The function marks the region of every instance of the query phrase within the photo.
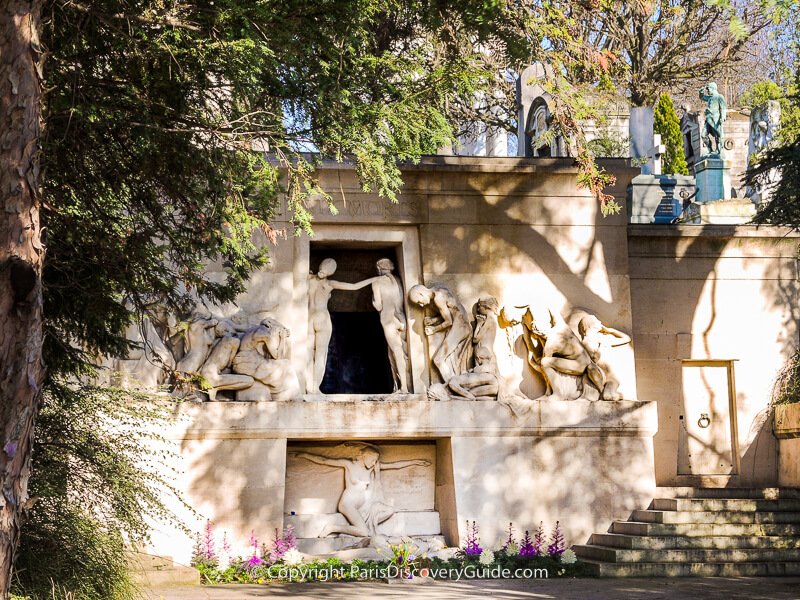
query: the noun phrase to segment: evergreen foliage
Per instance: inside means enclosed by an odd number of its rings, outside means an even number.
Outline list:
[[[36,499],[29,511],[16,562],[14,591],[35,600],[69,597],[78,600],[125,600],[138,597],[129,573],[130,547],[146,541],[149,528],[148,518],[171,519],[160,496],[172,488],[159,469],[158,436],[152,433],[162,426],[169,410],[148,403],[144,397],[132,397],[130,392],[87,387],[77,388],[52,381],[45,392],[45,402],[36,429],[36,461],[29,488],[31,496]]]
[[[654,111],[654,132],[662,135],[662,142],[666,148],[666,153],[662,159],[662,173],[669,174],[689,175],[688,166],[685,159],[683,141],[678,117],[671,97],[667,94],[662,93],[659,98]]]
[[[790,120],[785,128],[783,128],[783,114],[778,145],[767,150],[755,165],[749,168],[744,179],[747,186],[766,183],[776,171],[781,175],[778,183],[771,192],[770,201],[761,206],[753,222],[760,224],[768,223],[787,226],[800,231],[800,125],[800,120],[794,123]],[[795,94],[787,99],[789,115],[800,115],[800,96],[796,92],[800,87],[800,68],[796,71]]]
[[[473,98],[494,74],[486,72],[478,44],[493,41],[488,24],[507,18],[501,3],[374,0],[268,0],[256,3],[222,0],[213,3],[142,0],[100,0],[91,4],[51,2],[44,16],[43,45],[48,48],[43,149],[43,223],[49,233],[44,296],[47,334],[46,361],[52,372],[72,372],[94,354],[122,355],[126,350],[125,328],[133,318],[156,309],[184,316],[199,296],[215,303],[233,300],[252,270],[266,263],[266,245],[253,242],[277,237],[271,224],[278,212],[278,192],[287,189],[289,228],[308,229],[311,221],[304,201],[323,192],[315,186],[312,158],[300,151],[317,148],[320,158],[353,159],[364,186],[394,201],[401,182],[398,162],[433,153],[452,138],[447,103]],[[228,279],[211,281],[202,270],[206,260],[224,264]]]

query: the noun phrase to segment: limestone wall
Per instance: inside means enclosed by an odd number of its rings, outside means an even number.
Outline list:
[[[490,547],[503,540],[505,527],[513,521],[517,530],[535,528],[541,520],[548,529],[559,519],[570,543],[583,543],[593,531],[604,530],[612,518],[622,518],[653,495],[652,437],[656,429],[656,404],[639,402],[535,401],[520,415],[495,402],[431,402],[418,397],[413,400],[379,402],[352,398],[333,402],[208,403],[182,406],[177,424],[164,434],[170,447],[182,457],[174,465],[184,472],[178,485],[196,514],[173,502],[173,508],[199,532],[209,518],[216,526],[218,540],[224,530],[235,549],[243,551],[252,532],[263,542],[287,522],[304,523],[302,516],[332,514],[343,489],[343,469],[314,465],[293,455],[297,449],[332,456],[343,456],[342,443],[365,440],[381,448],[381,461],[422,457],[432,464],[383,473],[386,498],[400,514],[420,515],[434,510],[447,544],[462,543],[467,519],[479,522],[482,542]],[[174,528],[162,526],[155,527],[151,550],[186,562],[191,557],[192,538]]]
[[[800,404],[779,405],[775,407],[774,431],[778,441],[778,484],[782,487],[789,487],[800,488]]]
[[[427,457],[430,467],[414,467],[403,476],[387,479],[387,496],[403,511],[437,513],[442,536],[452,545],[462,541],[466,519],[479,521],[483,543],[493,547],[510,521],[518,530],[533,529],[543,520],[548,530],[559,519],[570,541],[577,544],[647,502],[654,492],[652,437],[656,432],[654,402],[638,402],[633,345],[621,345],[610,359],[621,381],[624,402],[534,400],[544,392],[521,350],[520,326],[500,330],[493,346],[507,389],[529,399],[513,403],[428,400],[423,393],[436,377],[429,360],[432,351],[423,331],[423,310],[406,302],[412,396],[401,399],[372,396],[299,396],[295,402],[209,402],[183,409],[181,421],[168,436],[180,456],[184,475],[179,485],[196,514],[182,513],[199,531],[207,518],[231,536],[236,548],[245,544],[252,530],[262,542],[286,522],[307,523],[305,512],[318,509],[328,516],[342,491],[342,471],[322,468],[319,480],[290,453],[301,447],[323,454],[345,442],[368,442],[389,450],[384,460],[397,456]],[[529,306],[538,318],[549,309],[565,316],[579,308],[595,314],[607,325],[630,334],[633,330],[625,216],[602,217],[596,199],[576,185],[577,169],[570,159],[490,159],[436,157],[405,169],[405,183],[397,205],[363,190],[351,168],[324,164],[319,173],[321,185],[330,192],[337,211],[333,214],[320,198],[311,201],[315,236],[287,236],[271,248],[271,264],[257,275],[235,305],[211,308],[219,316],[269,314],[291,330],[292,361],[304,390],[309,376],[308,274],[313,264],[328,251],[383,249],[391,254],[405,290],[416,284],[448,286],[469,311],[480,296],[492,295],[506,308]],[[166,527],[155,534],[152,549],[187,561],[192,540]],[[605,163],[619,178],[611,192],[622,202],[633,170],[619,160]],[[402,497],[403,480],[413,488],[412,498]],[[273,224],[287,226],[285,210]]]
[[[576,185],[577,169],[570,159],[434,157],[404,169],[405,184],[397,205],[363,190],[351,167],[326,164],[319,171],[320,184],[331,194],[335,213],[319,197],[308,202],[314,217],[314,237],[288,235],[271,248],[271,264],[256,275],[235,306],[211,307],[217,315],[271,315],[291,330],[291,360],[304,391],[310,372],[308,272],[328,251],[390,253],[405,291],[415,284],[448,286],[469,311],[480,296],[492,295],[508,310],[529,306],[537,318],[549,309],[566,316],[577,308],[595,314],[606,324],[632,336],[634,342],[614,349],[613,365],[622,382],[623,402],[537,400],[545,390],[526,362],[519,325],[499,330],[493,348],[507,389],[528,399],[515,402],[430,401],[424,393],[436,379],[421,309],[405,301],[411,394],[400,399],[377,395],[299,395],[290,402],[207,402],[181,409],[181,420],[166,437],[180,455],[184,474],[178,486],[197,513],[182,512],[198,531],[209,518],[241,548],[252,531],[263,541],[294,516],[299,523],[316,506],[328,516],[343,486],[341,473],[324,472],[317,486],[289,453],[304,447],[323,454],[345,442],[369,442],[395,456],[425,459],[429,463],[386,482],[399,509],[420,514],[452,545],[462,541],[466,519],[479,521],[484,544],[495,545],[510,520],[521,530],[560,520],[571,543],[579,543],[648,502],[659,485],[776,485],[777,455],[767,411],[771,379],[797,340],[797,237],[773,229],[628,225],[624,214],[603,218],[596,199]],[[160,528],[154,537],[153,550],[188,561],[192,540],[170,528]],[[618,179],[610,191],[622,203],[629,181],[637,172],[618,159],[603,163]],[[289,227],[285,208],[273,225]],[[403,498],[403,481],[413,488],[412,498]]]
[[[797,344],[798,301],[797,235],[777,228],[710,226],[706,227],[634,225],[629,229],[629,244],[633,329],[639,399],[658,402],[659,431],[655,438],[656,480],[661,485],[758,486],[777,485],[777,453],[768,407],[773,377]],[[709,473],[714,465],[702,465],[693,474],[682,446],[694,444],[695,456],[702,451],[702,440],[692,439],[699,432],[689,415],[694,407],[712,397],[712,421],[721,421],[729,411],[727,393],[733,391],[737,451],[730,469],[718,464],[717,473]],[[701,367],[704,359],[732,360],[734,390],[726,389],[724,374],[716,367],[707,367],[705,374],[690,369]],[[731,448],[730,432],[721,427],[712,443]]]

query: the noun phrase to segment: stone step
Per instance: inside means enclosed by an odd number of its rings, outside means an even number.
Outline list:
[[[800,512],[763,511],[759,512],[725,511],[679,511],[647,510],[634,510],[629,520],[640,522],[675,524],[687,523],[696,524],[778,524],[782,523],[793,524],[800,524]]]
[[[791,498],[771,499],[738,499],[704,498],[657,498],[652,501],[650,508],[654,510],[700,512],[735,511],[751,512],[758,511],[795,512],[800,511],[800,499]]]
[[[800,562],[710,563],[612,563],[596,561],[591,559],[583,559],[595,575],[603,577],[683,577],[687,576],[712,577],[796,576],[800,574]]]
[[[386,521],[378,526],[378,533],[387,536],[433,536],[441,534],[441,529],[439,513],[435,511],[398,511]],[[348,523],[341,513],[327,513],[323,514],[314,514],[284,515],[284,526],[293,526],[296,538],[318,538],[323,529],[329,524],[344,526]]]
[[[630,535],[614,533],[592,534],[589,544],[624,549],[678,549],[701,548],[732,549],[747,548],[788,549],[800,549],[800,537],[769,536],[755,535],[729,536],[696,536],[692,537],[675,535],[667,536]]]
[[[748,563],[785,562],[800,559],[796,549],[776,549],[772,548],[742,549],[708,549],[702,548],[680,549],[624,549],[595,545],[577,545],[572,547],[578,557],[607,562],[618,563],[634,563],[639,562],[658,563]]]
[[[800,524],[743,523],[738,524],[724,523],[679,523],[675,524],[665,523],[626,521],[613,521],[609,532],[614,533],[639,536],[680,536],[695,537],[718,536],[800,536]]]
[[[660,487],[656,489],[660,497],[682,498],[757,499],[773,500],[782,499],[800,499],[800,489],[794,488],[701,488],[679,487]]]
[[[172,558],[140,552],[131,553],[130,560],[132,577],[136,583],[144,587],[159,587],[176,585],[200,585],[201,579],[199,571],[189,566],[175,564]]]

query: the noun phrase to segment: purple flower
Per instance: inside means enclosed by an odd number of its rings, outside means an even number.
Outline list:
[[[532,557],[537,556],[538,552],[537,551],[534,543],[530,537],[529,531],[526,530],[523,538],[520,545],[519,552],[519,556],[524,557]]]
[[[470,556],[479,556],[483,550],[480,545],[478,534],[479,530],[476,521],[471,522],[467,519],[467,530],[466,543],[463,549],[464,553]]]
[[[254,554],[245,561],[244,564],[245,568],[249,570],[260,565],[264,564],[264,561],[256,555]]]
[[[274,536],[272,547],[269,553],[269,558],[272,563],[276,562],[282,559],[286,552],[292,549],[296,549],[296,538],[292,527],[290,524],[281,534],[277,528],[275,530],[275,538]]]
[[[560,523],[557,521],[555,526],[551,535],[551,542],[547,549],[547,553],[550,557],[557,558],[561,556],[566,549],[566,543],[564,535],[560,528]]]

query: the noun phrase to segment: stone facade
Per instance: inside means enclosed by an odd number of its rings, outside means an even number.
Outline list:
[[[325,164],[319,171],[321,185],[332,192],[337,214],[313,200],[314,236],[288,237],[271,248],[271,261],[234,305],[213,308],[215,320],[232,319],[241,313],[269,318],[290,332],[291,352],[274,351],[291,365],[299,390],[311,389],[314,329],[309,310],[310,277],[326,258],[337,257],[336,279],[352,285],[374,275],[376,258],[391,260],[403,295],[407,357],[407,393],[392,390],[392,370],[375,362],[360,370],[359,361],[388,361],[385,350],[358,351],[383,335],[373,290],[333,290],[328,305],[334,331],[320,393],[296,393],[286,402],[255,401],[185,403],[167,441],[178,453],[184,474],[179,486],[199,515],[183,514],[200,529],[206,517],[242,546],[252,530],[264,541],[285,524],[297,525],[309,552],[347,551],[348,539],[313,536],[325,528],[353,525],[342,506],[352,460],[358,477],[380,466],[382,516],[375,518],[374,536],[390,537],[404,531],[431,544],[459,545],[467,518],[479,521],[483,542],[492,547],[510,521],[522,529],[560,520],[571,542],[581,542],[612,519],[624,516],[652,495],[655,485],[673,485],[703,477],[714,484],[769,485],[777,478],[775,443],[761,418],[768,403],[769,381],[796,341],[796,240],[767,230],[629,226],[624,214],[603,218],[595,198],[576,186],[576,168],[570,159],[432,157],[404,170],[405,184],[398,205],[363,191],[351,167]],[[481,360],[470,359],[452,374],[434,360],[442,343],[430,329],[443,311],[408,297],[413,286],[446,290],[466,310],[473,356],[491,355],[494,392],[474,400],[454,392],[469,386]],[[715,443],[731,431],[736,442],[718,451],[730,464],[712,464],[717,457],[698,456],[684,437],[697,430],[679,422],[703,417],[681,410],[686,394],[704,394],[713,426],[699,428]],[[168,528],[154,532],[153,550],[186,561],[192,541]],[[610,191],[621,203],[637,171],[618,159],[602,163],[618,179]],[[373,447],[378,457],[366,461],[350,451],[357,445]],[[438,383],[451,391],[433,399],[429,393]],[[548,361],[561,356],[573,347],[572,362]],[[218,399],[235,399],[238,391],[222,390]],[[491,329],[476,327],[481,313]],[[288,227],[285,211],[274,225]],[[726,422],[723,410],[711,410],[729,401]],[[373,375],[384,368],[389,379]]]

